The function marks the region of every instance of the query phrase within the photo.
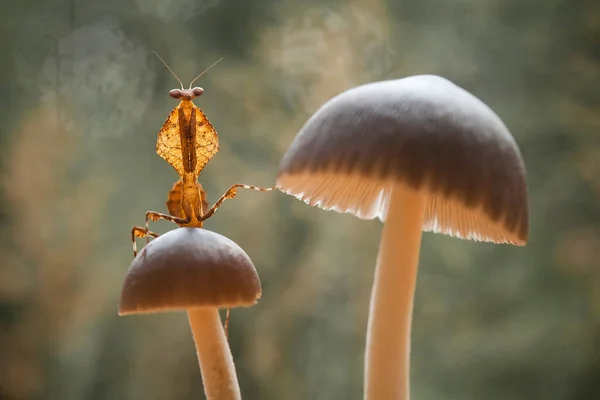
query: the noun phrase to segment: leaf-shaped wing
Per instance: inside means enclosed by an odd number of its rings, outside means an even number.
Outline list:
[[[219,150],[218,136],[216,131],[203,112],[196,106],[194,106],[193,111],[196,115],[196,150],[197,162],[195,172],[195,176],[197,177],[208,162]]]
[[[179,119],[178,114],[179,106],[172,110],[160,131],[158,135],[156,153],[171,165],[177,172],[179,176],[183,176],[184,171],[181,147],[181,141],[179,129]]]

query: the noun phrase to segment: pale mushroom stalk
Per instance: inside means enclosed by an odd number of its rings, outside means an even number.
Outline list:
[[[198,308],[188,309],[187,313],[194,340],[205,392],[208,399],[236,400],[241,399],[241,394],[233,360],[217,308],[200,307]]]
[[[372,290],[367,335],[367,345],[365,357],[365,399],[392,399],[409,400],[410,343],[411,323],[424,215],[427,199],[425,195],[396,184],[391,194],[387,217],[382,233]]]
[[[444,78],[430,75],[421,75],[401,79],[369,83],[348,90],[327,101],[308,120],[297,134],[280,163],[277,187],[284,192],[323,209],[352,214],[362,219],[381,218],[384,224],[373,286],[366,340],[364,397],[368,400],[392,399],[407,400],[409,396],[410,329],[422,231],[429,231],[466,239],[523,246],[528,240],[528,204],[525,166],[516,142],[500,118],[478,98]]]

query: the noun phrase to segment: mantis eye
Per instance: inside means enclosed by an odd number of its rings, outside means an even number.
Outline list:
[[[175,99],[179,99],[182,97],[183,93],[181,89],[173,89],[169,91],[170,98],[171,97]]]
[[[198,97],[202,95],[204,90],[200,87],[194,87],[192,90],[193,95],[196,97]]]

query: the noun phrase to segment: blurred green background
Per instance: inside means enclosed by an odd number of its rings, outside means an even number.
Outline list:
[[[220,134],[221,150],[199,177],[213,203],[233,182],[272,186],[279,160],[303,122],[328,98],[350,87],[371,81],[432,72],[447,77],[485,101],[502,117],[517,140],[526,161],[530,191],[531,239],[526,248],[469,242],[427,233],[424,237],[414,316],[411,381],[414,400],[599,399],[600,395],[600,5],[596,0],[465,0],[444,2],[433,0],[246,0],[21,0],[0,5],[0,261],[0,399],[119,399],[146,400],[202,398],[202,385],[185,313],[117,317],[117,306],[122,282],[131,259],[130,226],[143,223],[145,210],[165,211],[166,194],[178,176],[155,152],[156,135],[175,103],[166,93],[178,84],[151,51],[158,51],[185,83],[218,58],[226,58],[197,82],[206,92],[197,102]],[[368,302],[381,224],[312,208],[283,193],[241,192],[235,200],[227,201],[205,227],[232,238],[251,255],[263,282],[263,297],[256,307],[232,312],[230,341],[245,399],[360,399]],[[174,227],[163,221],[152,226],[161,233]]]

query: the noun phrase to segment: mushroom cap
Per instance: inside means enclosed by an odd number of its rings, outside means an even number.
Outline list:
[[[478,98],[444,78],[432,75],[419,75],[396,80],[382,81],[359,86],[342,93],[326,102],[301,128],[280,163],[277,187],[282,191],[323,209],[351,213],[362,219],[378,218],[385,220],[391,191],[394,185],[399,183],[428,196],[423,229],[466,239],[524,245],[528,238],[528,210],[525,166],[516,142],[500,118]]]
[[[189,228],[185,227],[172,230],[151,241],[134,259],[127,273],[122,290],[119,308],[119,315],[154,312],[199,307],[234,308],[254,305],[261,294],[261,284],[256,270],[251,260],[241,247],[231,240],[221,235],[202,228]]]

